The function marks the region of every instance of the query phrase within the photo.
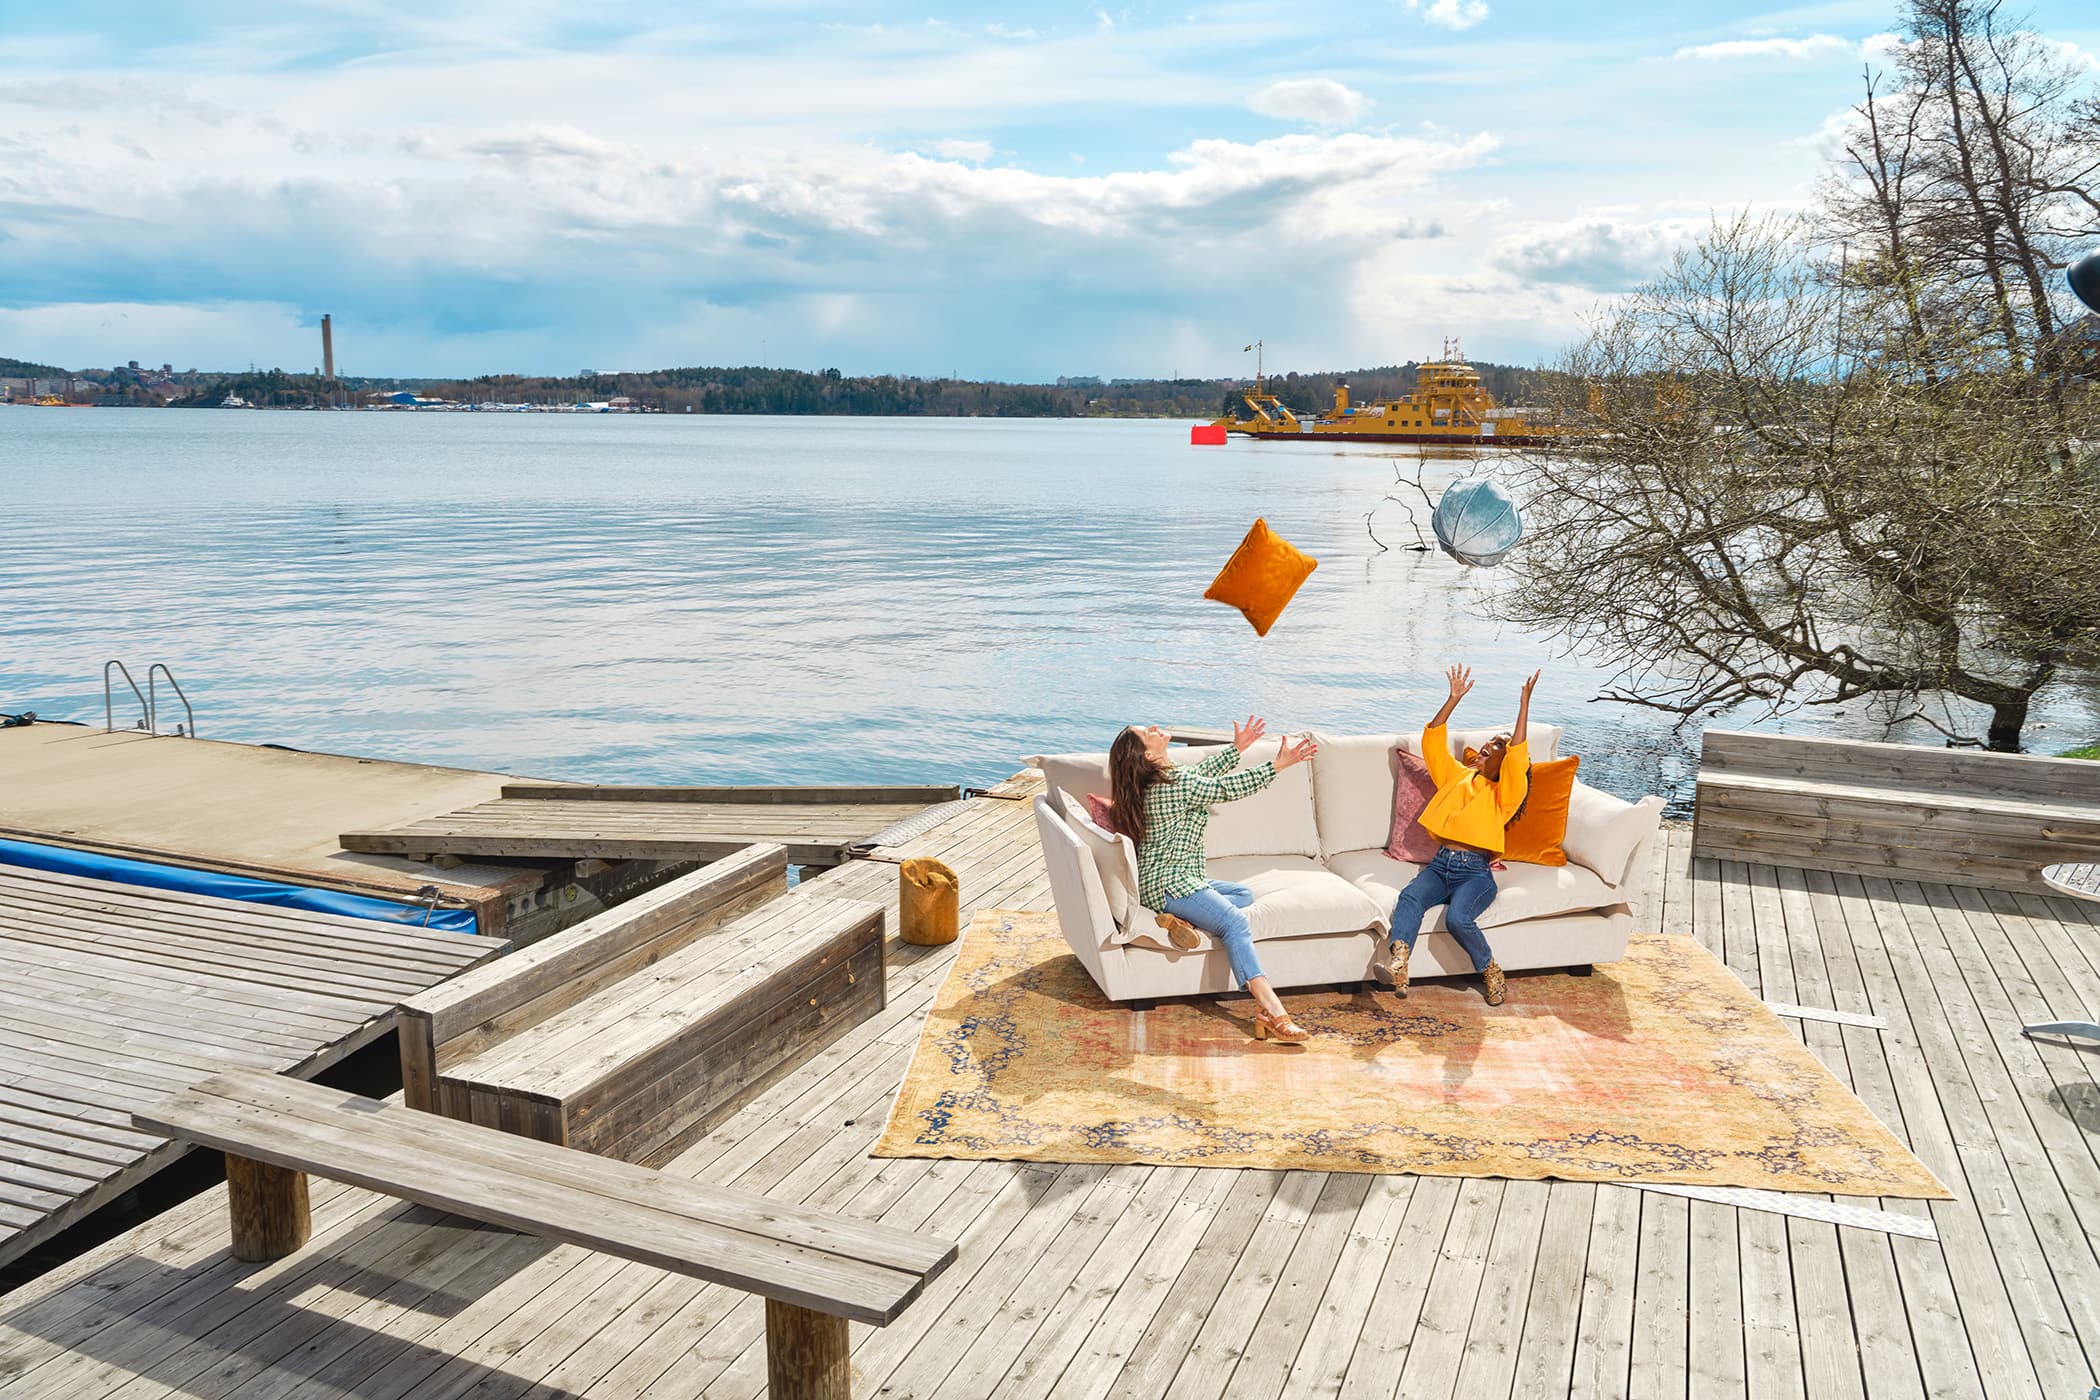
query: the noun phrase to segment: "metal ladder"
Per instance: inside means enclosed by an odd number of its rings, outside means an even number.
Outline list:
[[[165,663],[156,662],[149,666],[148,687],[142,692],[122,660],[112,659],[104,664],[105,700],[105,732],[115,732],[113,674],[120,675],[141,707],[141,718],[128,732],[140,731],[156,736],[167,733],[177,737],[196,737],[196,723],[193,709],[172,671]],[[185,712],[185,722],[176,724],[171,731],[162,731],[157,721],[158,685],[162,676]]]

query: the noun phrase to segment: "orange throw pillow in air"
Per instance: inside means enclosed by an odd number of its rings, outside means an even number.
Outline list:
[[[1567,865],[1568,857],[1561,845],[1567,830],[1570,802],[1580,760],[1579,755],[1532,764],[1528,796],[1520,816],[1505,829],[1504,860],[1554,866]]]
[[[1274,533],[1263,518],[1257,520],[1203,597],[1238,608],[1261,637],[1265,635],[1304,581],[1317,566],[1317,561]]]

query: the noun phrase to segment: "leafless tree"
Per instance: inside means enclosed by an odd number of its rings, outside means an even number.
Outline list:
[[[2035,693],[2100,662],[2100,515],[2092,501],[2100,427],[2092,387],[2076,383],[2060,394],[1967,320],[1944,328],[1945,278],[1919,278],[1915,304],[1897,279],[1864,289],[1818,254],[1810,229],[1794,221],[1744,216],[1719,223],[1662,278],[1601,315],[1548,381],[1562,414],[1585,431],[1563,448],[1525,453],[1517,474],[1532,532],[1506,605],[1520,622],[1559,631],[1620,668],[1608,697],[1689,715],[1756,703],[1773,709],[1873,698],[1894,718],[1952,696],[1987,707],[1989,746],[2016,750]]]
[[[1854,250],[1847,270],[1860,286],[1890,292],[1914,341],[1909,351],[1930,372],[1942,341],[1988,335],[2011,367],[2029,369],[2060,387],[2071,367],[2064,329],[2079,313],[2058,274],[2100,227],[2100,108],[2082,55],[2007,18],[2002,0],[1907,0],[1889,71],[1870,70],[1838,163],[1822,184],[1819,221],[1825,238]]]

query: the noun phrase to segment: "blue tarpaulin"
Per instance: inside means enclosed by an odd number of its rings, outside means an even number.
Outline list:
[[[471,909],[443,908],[435,909],[347,893],[14,840],[0,839],[0,864],[129,884],[383,922],[472,934],[477,932],[476,916]]]

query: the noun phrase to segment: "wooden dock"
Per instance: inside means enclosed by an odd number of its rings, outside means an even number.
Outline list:
[[[886,829],[920,815],[931,805],[959,799],[959,788],[593,787],[512,783],[496,799],[384,830],[346,831],[339,837],[345,850],[428,859],[434,856],[673,860],[722,858],[753,844],[776,843],[786,846],[790,865],[825,867],[838,865]]]
[[[106,882],[0,864],[0,1264],[18,1257],[174,1160],[186,1148],[131,1128],[129,1114],[219,1063],[308,1077],[391,1030],[400,1000],[500,952],[500,940]]]
[[[482,928],[506,936],[506,910],[529,901],[542,886],[544,871],[492,864],[456,864],[443,868],[399,858],[345,853],[336,836],[351,827],[405,822],[499,796],[506,775],[249,745],[44,723],[0,730],[0,836],[401,901],[429,883],[475,906]]]
[[[670,1171],[962,1242],[960,1258],[889,1328],[853,1330],[856,1395],[1246,1400],[1286,1396],[1533,1397],[2084,1397],[2100,1366],[2100,1052],[2020,1037],[2020,1023],[2100,1011],[2100,918],[2071,899],[1691,858],[1688,830],[1672,829],[1648,872],[1640,925],[1695,936],[1767,1000],[1879,1018],[1887,1028],[1796,1019],[1802,1039],[1957,1193],[1956,1201],[1877,1203],[1932,1225],[1938,1239],[1913,1238],[1605,1184],[1155,1167],[876,1159],[868,1157],[951,952],[889,943],[888,1008],[825,1048],[674,1161]],[[292,1259],[255,1267],[228,1258],[224,1198],[215,1190],[0,1300],[0,1398],[15,1400],[168,1393],[202,1397],[755,1397],[765,1388],[763,1310],[741,1293],[316,1182],[314,1244]],[[933,831],[816,877],[839,897],[894,901],[897,856],[935,854],[960,872],[966,906],[1047,908],[1049,895],[1022,780],[965,807]]]

